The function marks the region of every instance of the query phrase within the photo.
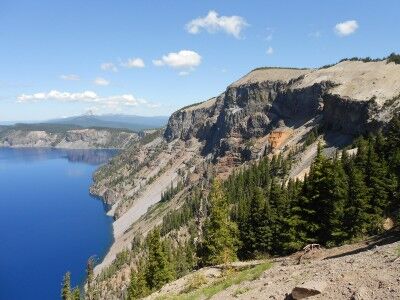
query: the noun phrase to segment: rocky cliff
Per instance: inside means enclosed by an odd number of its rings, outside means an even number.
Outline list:
[[[165,131],[157,133],[152,138],[130,147],[95,174],[95,182],[91,189],[92,193],[103,197],[112,207],[108,214],[114,216],[114,243],[102,263],[96,267],[96,285],[103,299],[121,299],[125,295],[131,269],[135,267],[135,255],[132,251],[133,241],[145,236],[154,227],[163,225],[164,219],[177,212],[188,201],[191,189],[196,188],[206,192],[211,177],[224,177],[237,167],[241,167],[263,155],[278,153],[294,157],[289,177],[302,178],[307,171],[316,153],[318,143],[323,144],[326,155],[332,155],[335,150],[349,144],[356,136],[382,127],[400,107],[400,66],[383,60],[375,62],[345,61],[327,68],[311,69],[259,68],[228,86],[224,93],[207,101],[180,109],[171,115]],[[198,219],[189,221],[186,226],[168,233],[178,242],[187,238],[188,227],[197,228],[202,221],[200,211]],[[178,182],[184,182],[184,188],[166,202],[160,204],[161,195]]]
[[[42,130],[30,129],[26,128],[22,129],[17,127],[10,127],[0,131],[0,147],[49,147],[75,149],[106,148],[121,149],[125,148],[139,140],[139,134],[132,132],[127,132],[109,129],[74,129],[62,131]]]
[[[357,135],[379,128],[384,122],[390,119],[391,112],[400,106],[399,98],[400,92],[400,66],[386,61],[373,62],[351,61],[344,61],[328,68],[314,69],[296,69],[264,68],[256,69],[229,86],[224,93],[217,97],[195,106],[179,110],[171,116],[164,136],[169,141],[179,137],[185,141],[193,137],[205,142],[204,153],[212,153],[218,156],[222,156],[228,152],[242,152],[246,146],[246,141],[266,135],[276,128],[283,127],[292,127],[296,128],[319,116],[319,124],[327,128],[344,134]]]

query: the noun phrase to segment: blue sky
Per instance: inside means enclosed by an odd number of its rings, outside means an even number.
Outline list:
[[[96,113],[120,113],[146,115],[168,115],[179,107],[205,100],[222,92],[226,86],[256,67],[265,66],[314,67],[335,62],[344,57],[361,56],[381,57],[400,50],[400,27],[398,23],[399,1],[317,1],[128,1],[76,0],[38,1],[0,0],[0,121],[11,120],[38,120],[82,114],[90,110]]]

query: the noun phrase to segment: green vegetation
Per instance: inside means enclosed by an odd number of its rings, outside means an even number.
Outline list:
[[[120,254],[108,271],[113,270],[99,278],[108,278],[125,263],[133,268],[130,284],[128,289],[129,299],[135,299],[148,295],[167,283],[186,274],[192,270],[205,265],[227,264],[239,258],[244,260],[292,253],[311,243],[318,243],[328,247],[338,245],[382,232],[384,219],[400,209],[400,117],[393,118],[383,132],[357,139],[354,143],[357,153],[351,156],[345,151],[338,152],[334,157],[325,157],[320,145],[309,173],[303,181],[287,179],[292,162],[291,155],[283,156],[264,157],[257,162],[235,172],[224,182],[214,180],[207,195],[208,183],[205,177],[201,187],[191,187],[181,207],[166,214],[160,227],[152,231],[143,242],[138,238],[132,245],[132,249]],[[270,265],[265,264],[244,271],[228,274],[213,284],[205,284],[203,278],[195,278],[187,284],[186,294],[178,295],[176,299],[188,299],[207,298],[230,286],[245,280],[253,280]],[[167,204],[176,194],[172,187],[165,195],[160,207]],[[312,132],[304,139],[306,144],[313,143],[320,133],[318,129]],[[182,229],[187,234],[186,239],[178,243],[177,233]],[[90,272],[88,274],[88,287],[90,287]]]
[[[68,272],[64,275],[62,283],[61,295],[61,299],[63,300],[67,300],[71,299],[71,287],[70,276],[71,276],[70,272]]]
[[[190,193],[185,200],[183,205],[179,209],[172,211],[168,212],[163,218],[161,229],[161,234],[165,235],[173,230],[177,230],[183,226],[188,225],[191,220],[198,215],[200,210],[202,193],[200,192],[198,188],[194,188]]]
[[[230,220],[230,215],[229,204],[220,182],[218,180],[214,180],[210,194],[210,213],[208,218],[204,227],[204,241],[202,247],[202,263],[205,265],[216,265],[224,263],[224,264],[237,260],[237,254],[236,256],[238,242],[237,238],[238,234],[237,225]]]
[[[128,299],[139,299],[146,296],[149,292],[146,281],[145,277],[145,273],[141,266],[140,265],[137,271],[132,271],[130,280],[130,284],[128,288]]]
[[[371,62],[375,62],[387,60],[387,63],[393,62],[396,64],[400,64],[400,55],[395,53],[391,53],[389,56],[381,58],[374,58],[374,59],[370,57],[358,57],[346,58],[342,59],[337,63],[324,65],[318,69],[323,69],[331,67],[339,63],[346,61],[352,61]]]
[[[87,289],[85,295],[85,299],[89,300],[93,300],[97,298],[96,295],[96,291],[94,285],[94,268],[95,262],[94,257],[90,257],[87,262],[86,273],[86,285]]]
[[[184,183],[181,179],[174,188],[172,181],[171,184],[171,186],[164,192],[162,193],[160,202],[165,202],[170,200],[178,193],[184,188]]]
[[[61,295],[61,299],[64,300],[79,300],[80,298],[80,291],[78,287],[76,287],[71,290],[71,274],[72,273],[68,272],[64,275],[62,283]]]
[[[147,285],[150,290],[157,290],[173,278],[172,271],[171,267],[168,260],[166,245],[161,242],[160,232],[157,229],[151,233],[148,238],[149,242],[149,246],[148,250],[149,252],[144,272]]]
[[[247,287],[245,288],[238,288],[233,294],[234,297],[237,297],[245,293],[251,289]]]
[[[268,269],[273,265],[268,262],[240,271],[229,270],[226,275],[220,278],[220,279],[209,285],[200,285],[200,287],[194,291],[189,293],[184,293],[180,295],[171,297],[166,297],[166,299],[177,300],[183,300],[208,299],[220,292],[234,285],[240,284],[241,282],[254,280],[260,277],[263,272]]]
[[[276,67],[270,66],[266,66],[264,67],[260,67],[253,69],[250,73],[258,70],[262,70],[277,69],[282,69],[299,70],[308,70],[311,68],[297,67]]]
[[[147,254],[138,258],[136,265],[136,269],[131,272],[130,284],[128,288],[128,299],[139,299],[157,290],[167,283],[175,279],[183,276],[195,268],[197,262],[195,258],[195,250],[192,239],[186,243],[173,246],[170,239],[162,239],[159,229],[155,228],[148,236],[142,245],[139,241],[133,245],[135,253],[143,252]]]
[[[400,55],[395,53],[392,53],[388,56],[387,61],[388,63],[393,62],[396,64],[400,64]]]
[[[315,127],[307,133],[304,138],[304,146],[306,147],[312,144],[317,140],[319,135],[322,133],[319,127]]]
[[[265,159],[245,170],[231,176],[225,184],[228,197],[233,209],[232,214],[238,225],[241,244],[238,253],[239,258],[244,259],[254,258],[261,254],[278,255],[298,250],[308,243],[318,243],[328,246],[338,245],[382,231],[383,219],[399,208],[400,148],[400,118],[394,118],[390,123],[386,133],[359,139],[354,145],[358,150],[356,155],[349,157],[345,151],[332,158],[324,157],[320,148],[308,175],[303,182],[290,180],[278,180],[281,167],[276,168],[276,161]]]
[[[400,257],[400,246],[399,244],[396,248],[396,253],[397,257]]]
[[[184,291],[184,293],[189,293],[200,288],[200,287],[205,285],[206,283],[207,285],[207,280],[205,276],[206,275],[199,273],[201,274],[195,274],[190,278]]]
[[[360,138],[352,145],[358,149],[357,154],[350,156],[344,151],[338,153],[332,158],[325,157],[320,146],[309,173],[303,181],[286,179],[291,163],[291,156],[285,158],[281,155],[263,159],[233,174],[224,182],[214,180],[207,199],[200,190],[193,191],[180,209],[169,213],[164,218],[160,238],[167,252],[162,252],[163,247],[158,246],[157,257],[166,263],[157,263],[163,270],[153,270],[159,275],[146,279],[149,294],[163,284],[196,268],[206,265],[225,264],[239,259],[252,259],[266,256],[287,254],[300,249],[310,243],[318,243],[328,247],[338,245],[383,231],[383,219],[400,207],[399,191],[400,167],[400,118],[393,118],[385,132],[372,136]],[[214,284],[206,285],[200,279],[189,282],[185,294],[179,295],[176,299],[192,299],[210,297],[225,288],[242,280],[250,280],[257,268],[225,277]],[[174,249],[171,243],[175,236],[169,234],[183,226],[191,226],[192,220],[205,212],[207,216],[202,229],[203,234],[198,237],[198,230],[189,230],[191,239],[186,245],[168,253],[168,249]],[[319,133],[317,129],[307,140],[314,142]],[[190,257],[179,263],[175,262],[183,257]],[[193,243],[194,238],[200,238],[200,243]],[[149,257],[142,265],[149,263]],[[144,266],[144,274],[148,272]],[[171,258],[165,261],[165,256]],[[132,282],[138,281],[133,277]]]

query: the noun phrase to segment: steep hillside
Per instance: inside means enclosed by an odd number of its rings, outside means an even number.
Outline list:
[[[383,60],[374,62],[344,61],[330,67],[318,69],[296,69],[264,68],[256,69],[231,85],[219,96],[198,104],[183,108],[171,115],[164,133],[157,132],[139,145],[134,145],[97,172],[91,192],[102,197],[112,207],[108,213],[115,217],[114,228],[115,241],[102,263],[96,267],[95,289],[101,299],[120,299],[126,297],[132,269],[137,269],[140,258],[147,255],[143,243],[147,234],[157,226],[161,227],[162,237],[171,240],[173,250],[192,242],[191,238],[196,237],[194,243],[201,237],[203,222],[208,210],[207,197],[211,177],[226,178],[237,167],[245,166],[261,157],[279,154],[290,161],[290,169],[284,178],[303,178],[317,153],[317,143],[323,145],[325,154],[329,156],[349,144],[358,136],[382,128],[400,108],[400,66]],[[167,200],[159,202],[166,193],[170,194]]]

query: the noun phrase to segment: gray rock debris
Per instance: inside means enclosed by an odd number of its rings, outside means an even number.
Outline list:
[[[294,300],[307,298],[313,296],[320,294],[321,294],[326,287],[327,286],[326,282],[322,281],[311,281],[304,283],[301,285],[295,287],[292,291],[291,295]]]

